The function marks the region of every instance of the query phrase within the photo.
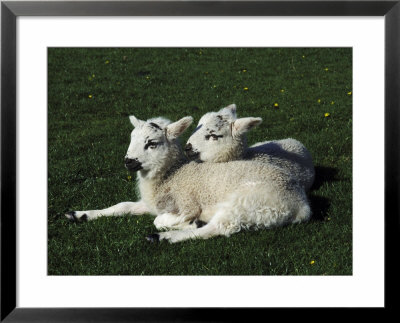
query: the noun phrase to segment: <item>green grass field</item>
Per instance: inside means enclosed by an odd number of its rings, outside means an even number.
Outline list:
[[[48,53],[48,275],[352,275],[352,48],[127,48],[49,48]],[[237,103],[239,117],[251,116],[263,118],[263,123],[248,134],[249,144],[260,141],[292,137],[301,141],[311,151],[316,169],[316,181],[309,195],[314,218],[308,223],[258,231],[243,231],[228,238],[218,237],[207,240],[193,240],[173,245],[168,243],[150,244],[144,236],[157,231],[152,223],[154,218],[150,215],[101,218],[87,223],[70,223],[62,214],[72,210],[102,209],[122,201],[136,201],[135,188],[135,176],[128,173],[124,166],[124,157],[130,141],[131,125],[127,116],[133,114],[141,119],[163,116],[174,121],[190,114],[196,121],[181,139],[183,145],[204,113],[217,110],[232,103]]]

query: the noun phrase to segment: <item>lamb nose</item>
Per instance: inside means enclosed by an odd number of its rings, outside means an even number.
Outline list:
[[[192,150],[192,146],[189,142],[187,145],[186,143],[185,150],[185,151],[189,151]]]
[[[134,161],[134,159],[126,158],[125,159],[125,164],[128,165],[133,163]]]

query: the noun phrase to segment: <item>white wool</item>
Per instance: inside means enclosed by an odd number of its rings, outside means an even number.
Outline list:
[[[297,140],[290,138],[285,139],[260,142],[248,147],[245,133],[261,122],[261,118],[237,118],[236,113],[236,105],[233,104],[224,108],[217,112],[210,112],[206,114],[201,118],[195,131],[188,140],[187,145],[191,144],[192,154],[197,154],[200,161],[207,162],[224,162],[236,160],[256,160],[284,168],[293,177],[298,180],[301,186],[307,191],[311,188],[315,177],[315,172],[312,160],[311,154],[303,144]]]

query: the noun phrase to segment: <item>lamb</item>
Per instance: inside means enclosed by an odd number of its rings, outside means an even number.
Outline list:
[[[188,140],[185,149],[186,154],[193,159],[198,159],[205,162],[223,162],[237,160],[257,160],[285,168],[288,171],[299,181],[301,186],[307,191],[309,191],[314,181],[315,173],[311,155],[304,145],[295,139],[290,138],[279,140],[260,142],[248,148],[246,137],[246,132],[261,123],[263,119],[254,117],[242,118],[236,118],[236,105],[232,104],[224,108],[217,112],[210,112],[202,116],[195,131]]]
[[[276,166],[254,161],[233,161],[225,163],[206,163],[188,162],[179,144],[179,136],[192,124],[192,117],[185,117],[173,123],[166,119],[156,118],[145,121],[129,116],[134,128],[131,134],[131,141],[125,159],[125,164],[128,170],[138,173],[138,184],[141,200],[137,202],[123,202],[104,210],[75,211],[65,214],[69,218],[75,220],[85,219],[91,220],[101,216],[116,216],[126,214],[138,214],[151,213],[157,216],[154,221],[157,230],[170,229],[147,236],[148,241],[166,240],[172,243],[194,238],[201,238],[205,239],[220,235],[228,236],[239,231],[243,228],[250,229],[266,228],[291,223],[298,223],[306,221],[310,218],[311,212],[305,192],[289,173]]]

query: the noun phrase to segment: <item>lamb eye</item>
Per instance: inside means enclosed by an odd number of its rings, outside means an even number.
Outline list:
[[[206,140],[210,140],[210,139],[215,141],[218,140],[219,137],[223,137],[220,135],[210,134],[205,136]]]
[[[156,142],[151,142],[153,141],[149,142],[145,145],[144,149],[147,150],[148,148],[153,149],[155,149],[158,145],[160,143]]]

